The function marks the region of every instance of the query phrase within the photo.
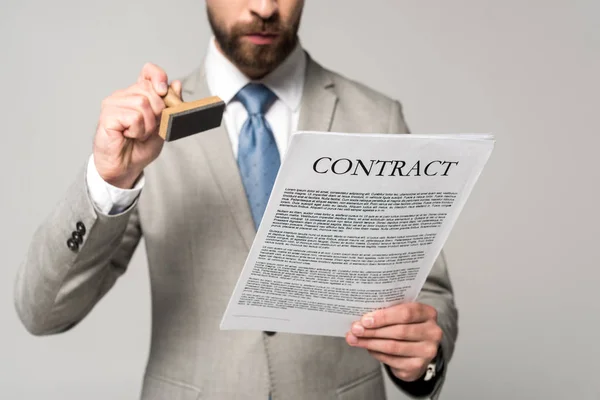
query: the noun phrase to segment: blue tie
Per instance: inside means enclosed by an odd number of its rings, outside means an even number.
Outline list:
[[[240,101],[248,112],[248,118],[242,127],[239,138],[238,157],[238,164],[246,194],[256,229],[258,229],[266,207],[274,182],[280,166],[280,158],[276,143],[271,128],[265,118],[265,114],[276,99],[276,95],[265,86],[261,84],[249,83],[236,94],[236,99]]]

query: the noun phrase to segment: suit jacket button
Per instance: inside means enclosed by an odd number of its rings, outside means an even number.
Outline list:
[[[67,240],[67,245],[70,250],[74,252],[77,252],[79,249],[79,245],[76,241],[71,238]]]
[[[275,335],[276,333],[277,332],[268,331],[263,332],[268,336],[270,336],[270,337]]]
[[[80,221],[76,223],[76,227],[77,233],[78,233],[82,236],[84,236],[86,233],[86,228],[84,224]]]
[[[77,232],[72,232],[72,239],[78,243],[78,244],[82,244],[83,243],[83,239],[82,235]]]

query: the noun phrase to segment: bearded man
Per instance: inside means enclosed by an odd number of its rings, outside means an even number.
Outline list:
[[[435,263],[417,301],[369,313],[351,325],[345,338],[249,331],[220,331],[219,325],[265,209],[257,199],[267,198],[292,132],[299,130],[408,134],[400,103],[320,66],[301,46],[297,35],[304,3],[300,0],[206,0],[207,10],[213,33],[203,65],[182,80],[170,84],[186,102],[217,95],[227,104],[221,127],[164,146],[157,129],[169,83],[166,72],[154,64],[145,65],[136,83],[104,99],[91,155],[61,203],[35,233],[16,282],[15,305],[26,328],[35,335],[57,334],[73,328],[88,314],[124,272],[141,238],[145,238],[152,291],[152,341],[140,398],[174,400],[211,399],[356,399],[385,399],[382,366],[399,389],[414,397],[438,398],[457,335],[457,316],[451,284],[443,254]],[[126,160],[121,156],[124,145],[133,142]]]

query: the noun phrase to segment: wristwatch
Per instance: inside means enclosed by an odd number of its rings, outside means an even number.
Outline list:
[[[444,359],[441,345],[439,345],[437,354],[432,361],[431,361],[427,367],[423,380],[426,382],[433,380],[437,376],[438,376],[443,372],[444,366]]]

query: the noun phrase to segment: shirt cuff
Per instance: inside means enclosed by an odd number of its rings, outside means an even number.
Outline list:
[[[114,215],[119,214],[127,210],[135,201],[141,192],[145,182],[145,178],[143,173],[137,181],[133,189],[122,189],[111,185],[102,179],[95,166],[93,154],[89,157],[86,176],[88,192],[93,203],[99,211],[106,215]]]

